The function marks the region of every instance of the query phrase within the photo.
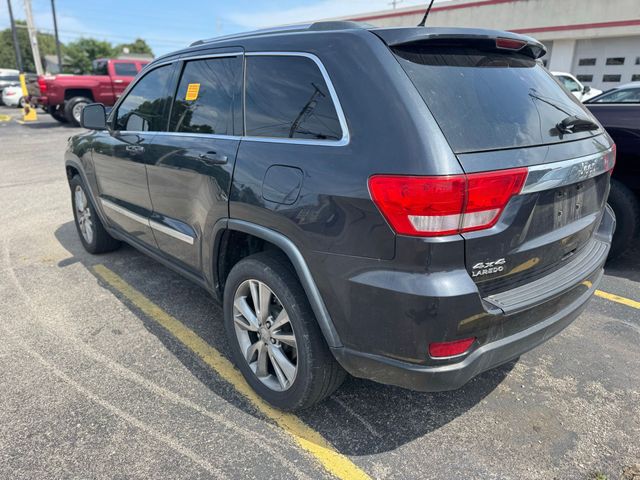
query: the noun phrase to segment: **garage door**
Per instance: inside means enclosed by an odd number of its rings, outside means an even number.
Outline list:
[[[572,71],[583,83],[602,90],[607,90],[620,84],[635,81],[640,81],[640,35],[635,37],[613,38],[608,38],[588,40],[580,40],[576,42],[576,46]]]

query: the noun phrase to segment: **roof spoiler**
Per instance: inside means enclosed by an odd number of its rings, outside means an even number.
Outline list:
[[[387,28],[371,29],[370,31],[379,37],[390,47],[398,47],[413,44],[421,44],[439,46],[472,46],[501,51],[516,51],[533,59],[538,59],[546,54],[546,50],[543,44],[530,37],[505,31],[480,29],[417,27],[415,28]]]

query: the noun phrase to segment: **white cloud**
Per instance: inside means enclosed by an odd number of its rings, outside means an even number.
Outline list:
[[[246,28],[261,28],[273,26],[299,23],[337,17],[366,13],[379,10],[391,9],[389,0],[357,0],[353,1],[335,0],[323,0],[315,4],[297,7],[285,10],[281,9],[275,10],[274,9],[232,13],[226,15],[227,19]],[[420,2],[406,0],[398,4],[398,8],[428,4],[424,1]]]

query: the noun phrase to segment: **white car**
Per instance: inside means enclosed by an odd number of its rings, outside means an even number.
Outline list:
[[[20,108],[24,106],[25,102],[25,98],[23,95],[22,88],[19,86],[11,86],[5,87],[2,91],[2,102],[7,106]]]
[[[602,91],[583,84],[574,76],[572,74],[564,72],[551,72],[577,99],[583,102],[601,94]]]

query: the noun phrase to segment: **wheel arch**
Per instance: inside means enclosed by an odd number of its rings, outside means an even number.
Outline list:
[[[73,98],[78,97],[84,97],[94,100],[93,90],[90,88],[67,88],[64,93],[64,100],[67,101]]]
[[[214,250],[212,275],[214,290],[221,299],[226,277],[235,263],[250,254],[271,249],[279,250],[286,256],[293,267],[306,294],[321,330],[328,345],[333,348],[343,346],[309,268],[300,251],[292,241],[282,234],[266,227],[241,220],[233,219],[226,219],[218,221],[214,228],[214,238],[213,242]],[[230,253],[229,239],[233,239],[234,232],[240,232],[264,243],[260,247],[256,246],[254,251],[249,250],[247,254]]]

